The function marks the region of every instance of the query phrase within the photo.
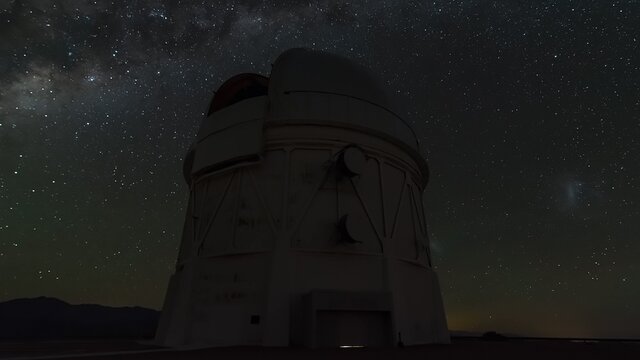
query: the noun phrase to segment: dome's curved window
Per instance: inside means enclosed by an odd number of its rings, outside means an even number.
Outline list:
[[[269,78],[258,74],[250,73],[245,73],[234,76],[223,83],[214,96],[210,104],[208,114],[209,115],[216,111],[248,98],[267,95]]]

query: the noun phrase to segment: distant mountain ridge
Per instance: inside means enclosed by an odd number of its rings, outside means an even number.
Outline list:
[[[160,312],[150,309],[139,307],[113,307],[91,304],[72,305],[56,298],[38,297],[39,298],[15,299],[0,303],[0,340],[36,340],[92,338],[150,338],[154,336]]]

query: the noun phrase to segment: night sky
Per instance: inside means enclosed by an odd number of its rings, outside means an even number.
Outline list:
[[[214,91],[226,79],[240,72],[268,73],[278,54],[291,47],[305,47],[342,54],[368,67],[384,82],[402,117],[415,125],[432,175],[425,196],[433,255],[440,278],[450,329],[499,332],[536,336],[604,337],[640,337],[640,2],[636,1],[347,1],[159,1],[1,0],[0,5],[0,301],[21,297],[54,296],[72,303],[97,303],[114,306],[133,305],[160,308],[177,255],[189,190],[181,175],[181,161],[196,133]]]

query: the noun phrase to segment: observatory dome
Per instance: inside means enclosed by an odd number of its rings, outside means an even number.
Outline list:
[[[284,94],[299,92],[314,92],[347,96],[381,106],[391,110],[388,98],[378,82],[368,69],[346,58],[333,54],[301,48],[295,48],[286,51],[279,56],[273,66],[273,70],[271,76],[270,93]]]
[[[270,77],[268,91],[270,112],[268,121],[292,123],[311,123],[333,124],[375,133],[392,141],[405,148],[419,158],[419,142],[413,129],[397,113],[376,76],[362,66],[346,58],[333,54],[308,49],[296,48],[284,52],[274,63]]]
[[[190,189],[181,245],[156,334],[156,341],[164,346],[183,345],[229,346],[248,345],[328,347],[350,346],[388,346],[446,342],[450,341],[437,276],[432,266],[422,195],[428,180],[428,165],[420,152],[418,140],[410,126],[396,114],[376,76],[358,64],[340,56],[312,50],[292,49],[277,57],[269,77],[245,72],[230,78],[219,87],[184,162],[183,172]]]

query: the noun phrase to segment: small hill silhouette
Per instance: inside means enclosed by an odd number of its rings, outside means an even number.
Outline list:
[[[39,297],[27,299],[17,299],[0,303],[0,340],[42,340],[80,338],[148,338],[154,336],[160,312],[154,310],[138,307],[111,307],[91,304],[73,305],[55,298]]]

